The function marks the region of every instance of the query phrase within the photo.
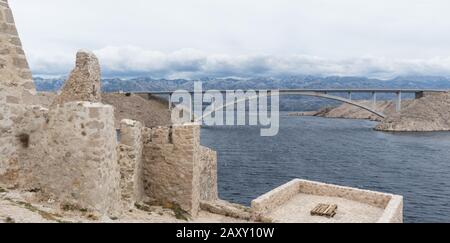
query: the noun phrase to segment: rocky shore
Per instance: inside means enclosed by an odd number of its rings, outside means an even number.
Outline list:
[[[379,131],[402,132],[420,132],[443,131],[450,131],[450,93],[441,93],[439,94],[430,95],[420,99],[414,100],[408,105],[402,109],[401,113],[396,113],[389,116],[380,123],[375,129]]]
[[[380,122],[384,119],[376,115],[367,111],[352,105],[345,103],[341,105],[336,107],[326,107],[318,111],[306,112],[293,112],[288,114],[291,116],[314,116],[328,118],[356,119],[360,119],[376,121]],[[380,111],[388,116],[394,115],[396,112],[396,106],[395,102],[389,101],[381,101],[377,103],[376,110]],[[368,106],[372,105],[371,101],[360,101],[361,104]],[[412,101],[404,101],[401,107],[407,107]]]
[[[420,99],[412,100],[404,100],[402,103],[402,109],[399,114],[396,110],[396,103],[393,101],[381,101],[377,103],[377,110],[388,116],[384,119],[369,112],[348,104],[343,104],[336,107],[327,107],[318,111],[310,112],[297,112],[289,113],[290,116],[314,116],[327,118],[360,119],[370,120],[380,122],[374,129],[378,131],[395,132],[420,132],[443,131],[450,131],[450,93],[441,93],[437,94],[430,94]],[[359,101],[365,105],[371,105],[371,101]]]

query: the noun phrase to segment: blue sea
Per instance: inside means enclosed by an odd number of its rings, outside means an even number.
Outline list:
[[[248,205],[255,198],[295,178],[305,179],[402,195],[405,197],[405,222],[450,222],[450,132],[424,133],[389,133],[374,131],[375,122],[360,120],[332,119],[313,117],[293,117],[283,114],[280,119],[281,125],[279,135],[274,137],[260,137],[260,128],[248,126],[224,127],[202,127],[202,144],[218,151],[218,168],[219,192],[222,199]]]

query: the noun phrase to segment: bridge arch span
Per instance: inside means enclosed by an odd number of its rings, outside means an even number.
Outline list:
[[[267,95],[257,95],[236,100],[234,102],[230,102],[215,109],[203,115],[202,117],[195,119],[194,118],[195,122],[201,122],[205,118],[211,115],[215,112],[225,109],[227,107],[240,103],[245,102],[248,100],[254,100],[260,97],[270,97],[276,95],[280,96],[293,95],[303,96],[316,97],[332,100],[343,102],[362,109],[374,114],[382,118],[387,117],[381,112],[376,111],[374,108],[361,104],[350,99],[348,99],[338,96],[334,95],[330,95],[326,93],[312,92],[284,92],[276,94],[272,92],[268,91]]]

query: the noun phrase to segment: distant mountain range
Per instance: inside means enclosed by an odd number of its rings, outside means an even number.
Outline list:
[[[399,77],[388,80],[383,80],[360,77],[340,77],[336,76],[328,77],[306,76],[294,76],[296,77],[279,78],[257,78],[251,79],[229,78],[222,79],[210,78],[205,78],[198,81],[203,81],[203,88],[206,90],[214,89],[229,90],[241,89],[245,90],[250,89],[283,89],[306,88],[395,88],[428,89],[450,89],[450,78],[446,77],[432,76],[417,76]],[[119,78],[108,78],[102,80],[102,88],[104,92],[115,92],[122,91],[126,92],[135,91],[150,91],[187,90],[193,90],[193,86],[195,81],[182,79],[169,80],[165,79],[155,79],[144,77],[140,78],[123,79]],[[287,97],[282,98],[281,109],[288,111],[300,111],[316,110],[324,106],[330,106],[337,105],[337,103],[308,97]],[[36,77],[34,80],[38,91],[56,91],[60,89],[64,83],[65,78],[59,78],[47,79]],[[361,99],[368,98],[366,94],[358,96],[354,96],[355,99]],[[392,99],[387,95],[380,95],[379,99]]]

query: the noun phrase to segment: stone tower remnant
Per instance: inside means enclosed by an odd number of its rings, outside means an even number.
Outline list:
[[[33,98],[36,92],[31,73],[15,24],[12,12],[10,8],[7,0],[0,0],[0,78],[0,102],[4,102],[10,104],[20,104],[24,103],[28,104],[32,104]]]
[[[17,125],[24,112],[24,105],[29,104],[33,104],[36,92],[31,73],[15,24],[12,12],[10,8],[7,0],[0,0],[0,156],[0,181],[5,179],[14,178],[17,174],[17,166],[18,162],[17,147],[20,142],[17,140],[27,141],[26,135],[21,136],[20,131],[17,131]]]
[[[69,102],[78,101],[101,102],[101,76],[100,65],[97,57],[91,51],[81,50],[76,54],[76,65],[62,89],[61,93],[55,99],[51,107],[54,107]]]

